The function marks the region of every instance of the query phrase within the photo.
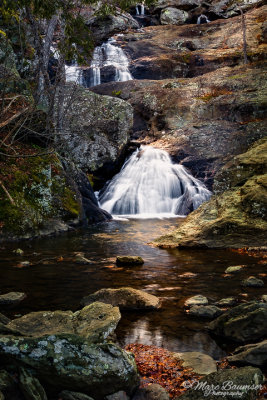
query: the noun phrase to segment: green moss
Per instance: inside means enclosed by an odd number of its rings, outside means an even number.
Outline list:
[[[80,212],[80,208],[74,193],[70,188],[66,187],[64,189],[64,193],[62,199],[62,204],[64,209],[70,217],[78,217]]]

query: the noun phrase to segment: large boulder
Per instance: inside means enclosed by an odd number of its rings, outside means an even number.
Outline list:
[[[82,87],[74,84],[70,84],[65,87],[66,93],[64,98],[63,109],[64,117],[62,122],[61,133],[58,139],[59,143],[62,147],[62,151],[68,153],[68,157],[79,167],[87,171],[94,171],[102,167],[104,163],[117,161],[129,140],[129,133],[132,127],[133,117],[133,113],[131,105],[120,99],[97,95]]]
[[[188,390],[178,398],[174,400],[200,400],[204,399],[211,400],[235,400],[239,399],[244,400],[257,400],[257,395],[263,382],[263,374],[259,369],[251,367],[244,367],[244,368],[224,370],[212,373],[201,379],[193,385],[193,387]]]
[[[82,299],[82,304],[87,305],[92,303],[96,301],[100,301],[107,304],[111,304],[118,307],[122,310],[126,309],[130,310],[143,309],[156,309],[160,307],[160,300],[156,296],[146,293],[146,292],[129,287],[124,287],[117,289],[102,289]]]
[[[222,193],[212,197],[209,201],[203,204],[195,211],[188,216],[175,232],[160,238],[154,242],[160,246],[181,247],[193,247],[238,248],[250,246],[264,246],[266,242],[267,218],[267,150],[267,140],[262,139],[258,142],[246,153],[242,155],[241,159],[251,159],[251,154],[255,154],[254,162],[250,164],[250,168],[247,169],[247,174],[242,168],[242,163],[239,164],[242,177],[242,181],[237,180],[236,186]],[[257,162],[256,155],[261,154]]]
[[[254,344],[250,344],[243,346],[239,347],[234,351],[232,356],[227,357],[228,361],[232,364],[239,365],[251,365],[262,368],[267,365],[267,340]]]
[[[221,337],[238,342],[245,342],[254,341],[262,338],[266,335],[267,329],[267,304],[265,303],[250,302],[248,303],[239,305],[226,312],[215,320],[209,323],[208,330],[214,334]]]
[[[168,7],[161,11],[160,21],[162,25],[181,25],[185,23],[185,22],[188,18],[188,14],[186,11],[171,7]]]
[[[22,335],[30,337],[39,337],[43,335],[52,335],[62,333],[69,333],[76,334],[91,340],[93,342],[98,342],[107,338],[116,328],[121,316],[118,308],[110,305],[98,302],[95,302],[74,313],[70,311],[47,311],[33,312],[11,321],[11,322],[5,326],[10,329],[18,332]]]
[[[50,390],[58,393],[63,390],[68,390],[75,391],[87,394],[91,396],[96,400],[102,400],[106,395],[114,393],[119,390],[123,390],[130,394],[137,387],[139,380],[136,366],[132,356],[112,343],[98,344],[92,344],[91,341],[76,335],[55,335],[43,336],[40,338],[17,338],[10,336],[6,337],[4,336],[0,337],[0,355],[2,364],[11,364],[26,368],[30,368],[33,374],[40,380],[41,384],[50,388]]]

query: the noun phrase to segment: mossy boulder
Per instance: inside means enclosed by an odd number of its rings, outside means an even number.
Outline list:
[[[73,184],[66,174],[60,161],[56,154],[42,156],[28,157],[16,160],[7,158],[1,164],[1,179],[12,200],[12,202],[2,188],[0,188],[0,239],[5,239],[15,237],[31,237],[54,232],[58,230],[68,230],[68,224],[78,220],[82,212],[81,200],[78,192]]]
[[[4,336],[0,337],[0,355],[2,365],[9,364],[19,367],[31,369],[32,373],[40,382],[45,387],[49,387],[49,390],[58,393],[63,390],[68,390],[75,391],[87,394],[91,396],[96,400],[101,400],[107,395],[123,390],[130,394],[135,390],[139,383],[139,378],[133,356],[121,349],[116,345],[111,343],[97,344],[93,344],[88,340],[76,335],[50,335],[39,338],[17,338],[10,336]]]
[[[93,342],[100,342],[106,339],[116,328],[121,316],[118,307],[113,307],[109,304],[105,304],[98,302],[96,302],[76,312],[66,311],[47,311],[33,312],[11,321],[7,326],[7,328],[20,332],[21,335],[32,337],[39,337],[43,335],[65,333],[71,333],[76,334],[91,340]]]
[[[139,309],[156,309],[160,307],[160,301],[157,297],[140,290],[128,287],[123,287],[118,289],[102,289],[90,295],[83,298],[81,303],[84,305],[90,304],[96,301],[100,301],[107,304],[112,304],[113,306],[117,306],[121,309],[130,309],[134,310]]]
[[[243,343],[260,339],[266,335],[267,329],[267,304],[265,303],[250,302],[245,304],[238,305],[217,318],[217,319],[208,324],[208,330],[217,336],[237,342],[241,342]]]
[[[126,265],[129,266],[140,265],[144,264],[144,261],[142,257],[138,256],[117,256],[116,260],[116,264],[120,266]]]
[[[267,139],[262,139],[250,150],[241,157],[243,164],[247,154],[251,160],[251,150],[262,155],[258,160],[256,156],[254,162],[243,176],[241,182],[233,183],[234,186],[219,195],[212,196],[210,200],[202,205],[185,219],[178,229],[169,235],[164,236],[156,240],[155,244],[161,247],[180,247],[239,248],[249,246],[264,246],[266,243],[267,219]],[[258,146],[261,148],[258,153]],[[260,171],[261,175],[257,175]]]

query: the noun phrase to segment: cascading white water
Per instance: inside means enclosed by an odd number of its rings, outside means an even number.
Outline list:
[[[133,78],[129,71],[129,62],[127,57],[121,48],[115,45],[116,41],[113,37],[100,46],[96,47],[93,54],[93,58],[91,64],[92,77],[91,78],[91,86],[95,86],[101,83],[101,68],[108,66],[113,66],[115,69],[115,81],[125,81],[132,80]]]
[[[165,215],[165,216],[184,215],[196,208],[210,197],[211,193],[202,182],[195,178],[181,165],[173,164],[167,152],[148,146],[140,146],[124,164],[121,171],[112,179],[104,190],[100,193],[99,200],[101,208],[114,215],[137,215],[147,217]]]
[[[139,4],[137,4],[136,7],[136,16],[141,16],[139,15],[144,16],[145,14],[145,7],[143,3]]]
[[[206,15],[202,14],[198,17],[197,22],[197,24],[207,23],[211,22],[210,21],[207,17]]]

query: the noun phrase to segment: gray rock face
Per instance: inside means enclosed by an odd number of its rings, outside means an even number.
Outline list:
[[[174,400],[201,400],[205,399],[212,400],[224,400],[222,399],[231,400],[235,400],[239,399],[246,400],[256,400],[259,387],[263,382],[263,375],[259,368],[248,367],[229,370],[224,370],[210,374],[203,378],[184,394]],[[225,389],[225,382],[230,382],[230,385],[235,385],[240,387],[237,390]],[[218,393],[213,394],[212,387],[217,389],[213,389]],[[248,390],[247,385],[248,385],[254,388]],[[218,395],[219,391],[223,393],[222,395]],[[233,396],[233,392],[238,393]],[[237,394],[241,392],[241,397]]]
[[[87,394],[91,396],[96,400],[102,400],[107,395],[123,389],[127,393],[132,393],[139,383],[139,379],[135,363],[132,356],[115,345],[110,343],[100,344],[93,344],[88,340],[75,335],[51,335],[38,338],[30,338],[0,337],[0,353],[2,362],[15,364],[33,370],[35,376],[46,386],[58,392],[65,390],[75,391]]]
[[[66,93],[63,106],[64,118],[60,143],[64,151],[68,153],[72,160],[77,166],[86,170],[94,171],[101,167],[105,162],[113,162],[118,159],[129,139],[129,133],[131,129],[133,121],[133,113],[131,105],[120,99],[97,95],[84,88],[70,84],[66,88]]]
[[[188,315],[195,317],[200,317],[204,318],[213,319],[217,317],[223,313],[223,311],[219,308],[213,305],[203,306],[199,305],[201,306],[195,306],[191,307],[189,311],[188,310]]]
[[[83,298],[82,303],[84,305],[90,304],[96,301],[100,301],[107,304],[111,304],[120,308],[121,309],[156,309],[160,307],[160,301],[157,297],[140,290],[128,287],[125,287],[117,289],[102,289],[98,291],[93,294]]]
[[[194,372],[200,375],[207,375],[209,374],[217,371],[217,365],[215,360],[211,357],[209,355],[198,352],[187,352],[183,353],[173,353],[174,357],[177,357],[178,359],[183,361],[182,364],[184,367],[188,367],[192,368]]]
[[[17,292],[10,292],[2,295],[0,295],[0,307],[9,306],[14,306],[18,304],[27,297],[25,293]]]
[[[90,340],[93,342],[98,342],[107,338],[116,328],[121,316],[118,307],[113,307],[109,304],[105,304],[98,302],[94,303],[85,307],[81,310],[74,313],[70,311],[46,311],[34,312],[27,314],[22,317],[12,320],[7,326],[7,328],[20,332],[22,335],[32,337],[39,337],[43,335],[65,333],[77,334]]]
[[[250,276],[250,277],[246,279],[243,282],[242,280],[242,285],[246,287],[263,287],[264,285],[264,284],[263,280],[260,279],[253,276]]]
[[[189,16],[187,12],[183,10],[180,10],[176,8],[170,7],[168,7],[161,11],[160,21],[162,25],[180,25],[184,24],[188,17]]]
[[[230,363],[238,365],[251,365],[259,367],[263,367],[267,365],[267,340],[255,344],[251,344],[239,347],[235,350],[232,356],[227,357]]]
[[[170,398],[168,393],[163,387],[158,384],[151,384],[151,385],[138,389],[133,398],[133,400],[169,400]]]
[[[185,305],[186,307],[190,307],[200,305],[206,305],[208,304],[208,300],[205,296],[199,295],[197,295],[190,298],[185,301]]]
[[[260,339],[266,335],[267,329],[267,304],[265,303],[250,302],[248,303],[239,305],[226,312],[215,320],[209,323],[208,328],[213,334],[238,342],[242,342],[242,343],[255,340]]]

